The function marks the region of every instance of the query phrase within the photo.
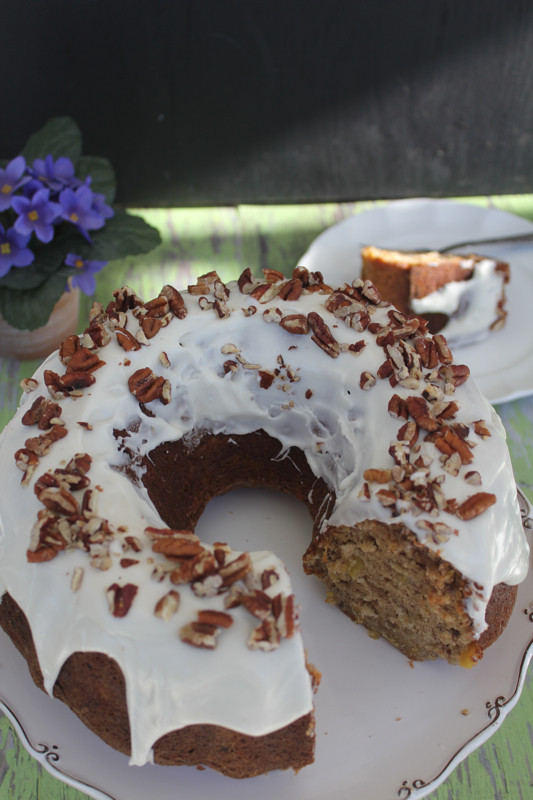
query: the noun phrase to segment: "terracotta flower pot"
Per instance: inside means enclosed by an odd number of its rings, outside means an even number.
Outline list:
[[[64,293],[56,304],[46,325],[33,330],[21,330],[13,327],[0,317],[0,356],[21,359],[43,358],[58,348],[64,338],[76,332],[79,313],[79,289]]]

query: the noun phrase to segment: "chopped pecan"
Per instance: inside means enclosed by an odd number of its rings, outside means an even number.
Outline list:
[[[233,623],[233,617],[229,614],[227,612],[209,609],[208,609],[198,611],[197,618],[199,623],[228,629]]]
[[[418,426],[428,431],[436,431],[440,426],[439,422],[434,417],[431,412],[427,402],[422,396],[411,395],[406,400],[407,410],[416,422]]]
[[[360,388],[366,391],[370,390],[376,383],[376,378],[373,374],[368,371],[365,371],[361,373],[359,382]]]
[[[100,348],[106,346],[111,340],[111,335],[103,323],[98,321],[93,321],[88,328],[84,331],[81,344],[89,349]]]
[[[168,312],[170,307],[168,298],[162,293],[159,296],[145,303],[144,307],[146,312],[145,317],[154,318],[160,318],[165,316]]]
[[[59,399],[66,396],[73,396],[81,393],[81,390],[90,386],[95,383],[95,378],[92,373],[81,371],[76,371],[60,376],[51,370],[45,370],[44,375],[44,380],[49,392],[53,399]]]
[[[492,435],[485,421],[480,419],[475,421],[472,423],[474,428],[475,433],[484,439],[488,438]]]
[[[276,622],[276,626],[282,638],[292,638],[298,626],[298,615],[294,595],[279,594],[274,597],[273,602],[274,615]]]
[[[142,318],[140,325],[143,332],[146,338],[150,339],[157,335],[163,326],[163,324],[160,318],[156,316],[148,316],[148,315]]]
[[[66,373],[83,372],[89,372],[91,373],[103,366],[106,362],[102,361],[97,354],[85,347],[79,347],[69,360],[66,369]]]
[[[282,317],[282,313],[280,309],[274,307],[270,307],[263,312],[263,320],[268,323],[280,323]]]
[[[180,600],[180,596],[178,590],[170,590],[162,597],[157,602],[154,611],[155,615],[160,618],[167,621],[178,611]]]
[[[494,494],[485,492],[479,492],[470,496],[458,506],[455,513],[461,520],[470,520],[480,515],[496,502],[496,497]]]
[[[280,299],[288,301],[294,301],[298,300],[302,293],[303,289],[303,285],[300,279],[294,277],[285,283],[281,288],[279,294]]]
[[[187,309],[183,298],[179,291],[172,286],[168,284],[162,288],[161,293],[168,301],[169,307],[172,313],[179,319],[184,319],[187,315]]]
[[[37,380],[33,378],[25,378],[20,381],[20,386],[22,390],[25,394],[30,393],[36,390],[39,384]]]
[[[113,310],[117,312],[124,312],[141,307],[144,305],[143,301],[133,290],[126,286],[125,286],[120,289],[113,291],[113,295],[115,299],[113,306]]]
[[[245,552],[239,555],[238,557],[220,567],[220,573],[224,586],[228,586],[238,580],[242,580],[252,569],[252,564],[249,553]]]
[[[187,558],[191,558],[198,555],[202,552],[203,548],[200,541],[196,535],[190,531],[165,528],[155,528],[150,526],[144,529],[146,534],[152,541],[152,551],[180,559]]]
[[[309,324],[306,316],[302,314],[292,314],[281,317],[280,324],[283,329],[292,334],[303,335],[307,334],[309,330]]]
[[[59,357],[62,364],[66,366],[74,354],[81,347],[78,335],[73,334],[73,335],[66,337],[61,343],[59,349]]]
[[[239,289],[242,294],[250,294],[254,288],[257,284],[257,281],[253,277],[250,268],[246,268],[239,277],[237,282]]]
[[[21,420],[22,424],[28,426],[37,425],[40,430],[47,430],[52,427],[54,419],[58,419],[61,415],[62,410],[60,405],[49,400],[42,396],[38,396],[28,411],[26,411]]]
[[[463,384],[469,378],[470,370],[467,365],[456,365],[453,364],[449,365],[445,365],[439,369],[439,376],[448,384],[454,387],[457,387]]]
[[[435,442],[435,446],[442,452],[446,454],[450,454],[454,452],[458,453],[462,464],[468,464],[472,462],[474,457],[472,451],[463,439],[448,428],[445,432],[443,436],[439,437]]]
[[[165,405],[169,403],[171,398],[171,391],[170,382],[166,379],[153,373],[149,367],[136,370],[128,379],[128,386],[132,394],[137,398],[140,403],[148,403],[158,399],[161,403]]]
[[[272,600],[268,594],[261,590],[256,590],[243,594],[241,598],[241,604],[251,613],[256,617],[263,620],[272,614]]]
[[[274,650],[279,646],[281,635],[277,627],[274,617],[268,617],[257,627],[253,631],[248,642],[249,649],[259,649],[266,652]]]
[[[141,345],[134,335],[124,328],[120,327],[115,327],[115,333],[118,344],[127,352],[139,350],[141,347]]]
[[[402,418],[407,420],[408,416],[407,405],[404,399],[397,394],[393,394],[390,399],[388,405],[388,411],[391,417],[396,418]]]
[[[436,346],[438,356],[441,363],[447,365],[452,364],[453,360],[453,356],[448,346],[446,338],[441,334],[436,334],[433,336],[433,340]]]
[[[281,288],[280,284],[267,282],[259,284],[252,289],[250,295],[260,303],[263,304],[268,302],[277,297]]]
[[[39,462],[39,458],[36,453],[26,448],[22,448],[15,452],[15,461],[17,468],[24,472],[21,482],[22,487],[28,485],[35,470]]]
[[[81,587],[84,575],[84,571],[82,567],[76,566],[73,572],[71,580],[71,589],[74,593],[78,591]]]
[[[369,468],[364,471],[363,476],[366,481],[379,483],[384,484],[390,482],[392,478],[392,473],[390,469],[383,469]]]
[[[216,645],[216,637],[220,629],[215,626],[202,625],[198,623],[193,622],[180,627],[179,635],[180,639],[185,643],[201,648],[214,649]]]
[[[121,618],[127,615],[131,607],[138,590],[136,585],[128,583],[122,586],[114,582],[107,590],[107,597],[111,613],[116,617]]]
[[[275,373],[269,370],[259,370],[258,372],[260,388],[267,389],[272,385],[276,377]]]
[[[313,333],[311,337],[313,341],[331,357],[337,358],[341,351],[340,345],[333,336],[330,329],[321,316],[316,312],[310,312],[307,316],[308,323]]]

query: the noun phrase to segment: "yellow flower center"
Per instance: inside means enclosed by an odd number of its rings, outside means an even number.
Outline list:
[[[79,221],[79,219],[78,215],[74,212],[73,211],[70,215],[70,217],[71,221],[75,223]]]
[[[83,260],[79,258],[75,260],[75,267],[78,268],[82,268],[84,264]]]
[[[0,245],[0,253],[3,255],[8,255],[11,253],[11,249],[10,244],[9,242],[5,242]]]
[[[34,208],[33,210],[29,212],[28,217],[31,221],[35,221],[39,219],[39,217],[38,213]]]
[[[7,183],[3,185],[1,189],[2,193],[7,195],[8,194],[12,191],[13,187],[13,186]]]

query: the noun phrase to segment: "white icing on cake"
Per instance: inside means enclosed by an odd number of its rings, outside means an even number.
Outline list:
[[[175,318],[137,351],[124,352],[114,337],[98,354],[105,364],[94,373],[95,384],[60,402],[68,436],[54,443],[25,488],[12,456],[37,429],[21,425],[21,417],[39,394],[49,397],[44,382],[45,369],[63,375],[64,368],[55,352],[37,371],[38,389],[22,398],[20,410],[0,438],[0,461],[4,465],[0,493],[0,585],[12,595],[30,622],[46,688],[50,693],[60,668],[71,652],[102,651],[116,660],[125,675],[132,732],[132,764],[148,761],[154,742],[166,732],[193,723],[213,723],[254,735],[267,734],[307,714],[312,708],[312,690],[299,631],[269,654],[250,650],[246,642],[256,621],[242,608],[233,609],[234,625],[221,633],[215,651],[198,649],[179,641],[177,632],[206,601],[195,596],[188,586],[178,586],[182,601],[176,616],[165,622],[153,616],[154,604],[171,586],[153,581],[147,557],[157,560],[143,532],[147,526],[164,527],[145,490],[135,486],[116,467],[127,462],[112,432],[140,419],[142,424],[127,444],[144,456],[160,443],[175,440],[199,429],[238,435],[262,429],[280,441],[280,459],[294,445],[303,451],[313,473],[334,488],[337,500],[328,523],[349,525],[368,518],[404,522],[431,548],[450,561],[476,588],[466,604],[478,634],[485,628],[484,611],[495,583],[518,583],[526,575],[528,550],[522,528],[504,429],[498,417],[471,379],[444,398],[460,404],[457,419],[469,425],[483,418],[491,435],[485,439],[471,431],[474,459],[467,469],[480,471],[483,491],[494,493],[498,501],[479,516],[465,523],[450,513],[416,515],[410,508],[395,518],[379,501],[374,490],[366,503],[360,496],[364,469],[394,466],[388,450],[404,420],[393,419],[386,409],[393,392],[406,399],[417,391],[408,383],[391,388],[388,379],[379,380],[366,392],[359,387],[362,372],[376,373],[385,356],[373,333],[354,330],[325,309],[326,294],[305,293],[296,301],[273,299],[264,305],[229,283],[229,317],[221,319],[213,309],[200,310],[197,296],[183,294],[189,312],[185,320]],[[33,490],[37,477],[66,463],[77,453],[91,453],[90,486],[99,487],[96,513],[146,543],[137,566],[121,568],[121,533],[111,543],[112,566],[106,571],[90,567],[87,553],[78,549],[62,551],[51,562],[28,564],[26,553],[38,511],[43,508]],[[343,352],[333,359],[307,335],[291,335],[276,322],[265,323],[263,311],[278,308],[284,315],[318,312],[338,341],[347,345],[366,342],[360,353]],[[154,416],[144,416],[128,387],[128,377],[144,366],[169,380],[172,396],[167,406],[156,400],[148,405]],[[435,445],[421,442],[420,454],[430,456],[429,476],[443,475],[443,493],[460,504],[477,490],[464,480],[465,466],[456,477],[443,470]],[[128,615],[117,620],[109,611],[105,590],[114,582],[140,587]],[[442,521],[459,532],[438,542],[417,524],[421,519]],[[258,570],[271,563],[280,574],[284,593],[291,593],[288,575],[273,554],[253,554]],[[388,324],[391,306],[370,307],[372,323]],[[270,388],[261,388],[257,365],[276,374]],[[73,594],[70,584],[76,566],[85,569],[81,587]],[[207,608],[223,609],[223,595],[208,599]],[[128,310],[128,330],[135,332],[139,326],[132,312]],[[238,356],[220,352],[225,344],[234,344]],[[223,372],[226,360],[236,360],[237,369]],[[255,306],[257,313],[245,317],[242,308]],[[161,364],[161,353],[165,351],[171,366]]]
[[[497,262],[489,258],[476,259],[466,258],[461,260],[461,266],[465,269],[473,268],[472,276],[467,281],[452,281],[422,298],[413,298],[410,302],[413,313],[417,314],[440,313],[446,314],[449,318],[442,331],[450,344],[455,346],[468,344],[484,338],[489,334],[491,327],[497,319],[497,308],[503,292],[504,276],[497,268]]]

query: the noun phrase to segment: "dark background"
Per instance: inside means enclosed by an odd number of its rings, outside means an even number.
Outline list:
[[[370,199],[410,196],[443,196],[533,192],[533,1],[527,0],[151,0],[15,0],[1,4],[2,88],[0,99],[0,158],[16,156],[27,136],[52,116],[72,115],[84,133],[84,153],[110,157],[118,176],[118,201],[134,206],[201,205]]]

